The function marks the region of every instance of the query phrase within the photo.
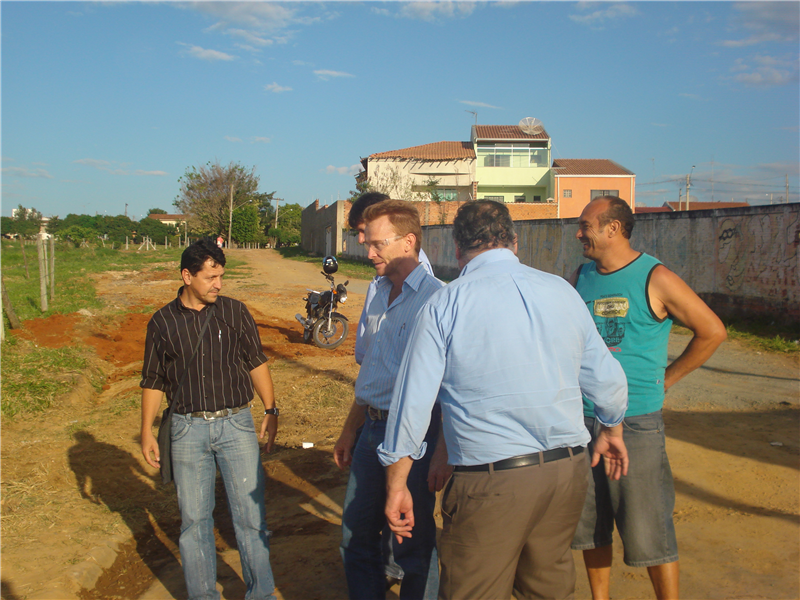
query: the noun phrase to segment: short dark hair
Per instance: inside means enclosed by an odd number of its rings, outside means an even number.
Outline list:
[[[356,229],[359,224],[364,221],[363,216],[364,210],[370,206],[382,201],[390,199],[389,195],[379,192],[367,192],[362,194],[352,203],[348,218],[349,228]]]
[[[184,269],[188,269],[191,275],[195,277],[209,259],[213,261],[213,266],[225,266],[226,260],[224,253],[211,238],[206,237],[200,239],[186,248],[182,254],[180,268],[181,274]]]
[[[502,247],[508,248],[512,247],[516,239],[512,220],[508,208],[502,203],[489,200],[481,200],[464,203],[458,210],[454,220],[453,237],[456,245],[461,252]]]
[[[624,238],[630,239],[634,226],[634,220],[633,213],[628,203],[624,200],[616,196],[603,196],[593,199],[593,201],[604,200],[608,202],[608,209],[598,217],[598,221],[601,228],[604,228],[606,225],[615,220],[619,221],[622,227],[621,231]]]
[[[397,234],[404,236],[410,233],[414,234],[416,239],[415,246],[415,251],[419,253],[421,245],[421,224],[418,209],[410,201],[396,200],[385,200],[367,207],[363,214],[363,221],[368,222],[373,221],[383,216],[386,216]]]

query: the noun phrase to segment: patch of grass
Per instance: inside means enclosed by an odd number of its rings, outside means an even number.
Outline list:
[[[141,393],[133,391],[116,397],[109,403],[109,410],[112,415],[119,416],[130,411],[139,409],[140,405]]]
[[[76,248],[71,244],[55,244],[55,298],[50,300],[48,291],[48,310],[42,314],[40,307],[40,293],[39,270],[36,245],[26,245],[25,250],[30,278],[26,279],[24,261],[19,242],[3,240],[1,257],[4,282],[13,307],[20,321],[59,313],[64,314],[75,312],[81,308],[96,309],[102,306],[96,296],[95,288],[88,275],[108,271],[138,270],[146,268],[165,270],[176,269],[182,249],[174,248],[138,252],[134,249],[129,250],[98,247]]]
[[[726,328],[729,340],[738,340],[755,349],[768,352],[794,355],[800,357],[800,332],[788,330],[778,327],[774,323],[758,322],[751,321],[745,322],[726,323]],[[673,325],[672,332],[682,335],[693,335],[690,329],[677,325]]]
[[[251,277],[253,270],[245,261],[234,258],[226,257],[225,272],[225,279],[243,279]]]
[[[89,370],[88,350],[79,348],[65,348],[55,349],[36,347],[32,343],[9,336],[3,345],[3,359],[0,365],[2,396],[0,403],[0,412],[4,418],[12,418],[16,415],[23,412],[35,413],[47,410],[52,404],[56,396],[72,389],[75,376]],[[98,385],[95,377],[91,377],[91,383],[96,389]]]
[[[360,279],[372,279],[375,275],[375,271],[373,265],[369,262],[362,262],[337,256],[337,260],[339,265],[338,276]],[[315,263],[321,267],[323,257],[310,254],[298,246],[297,247],[283,248],[277,250],[284,258],[301,262],[311,263]]]

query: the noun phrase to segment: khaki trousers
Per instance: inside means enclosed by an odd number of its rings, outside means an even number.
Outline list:
[[[501,471],[477,472],[455,472],[448,485],[442,500],[443,530],[440,547],[441,570],[439,600],[508,600],[512,593],[519,599],[574,598],[575,572],[570,545],[582,511],[588,485],[589,467],[588,452],[577,455],[548,463]]]

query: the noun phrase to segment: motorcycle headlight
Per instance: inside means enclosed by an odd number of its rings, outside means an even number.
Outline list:
[[[339,294],[339,301],[342,302],[346,302],[347,298],[347,293],[345,292]]]

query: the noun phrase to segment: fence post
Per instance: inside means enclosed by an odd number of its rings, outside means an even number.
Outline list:
[[[46,260],[44,254],[44,245],[42,240],[39,236],[37,239],[37,249],[39,269],[40,291],[41,312],[46,312],[48,309],[47,290],[46,279],[45,264]]]
[[[53,300],[55,299],[55,255],[54,236],[49,237],[50,259],[50,299]]]
[[[19,320],[14,310],[7,293],[4,283],[4,279],[0,273],[0,283],[2,287],[2,306],[9,320],[10,329],[17,329],[21,328]]]
[[[26,279],[30,279],[27,259],[24,247],[24,242],[22,236],[18,234],[24,261]]]

